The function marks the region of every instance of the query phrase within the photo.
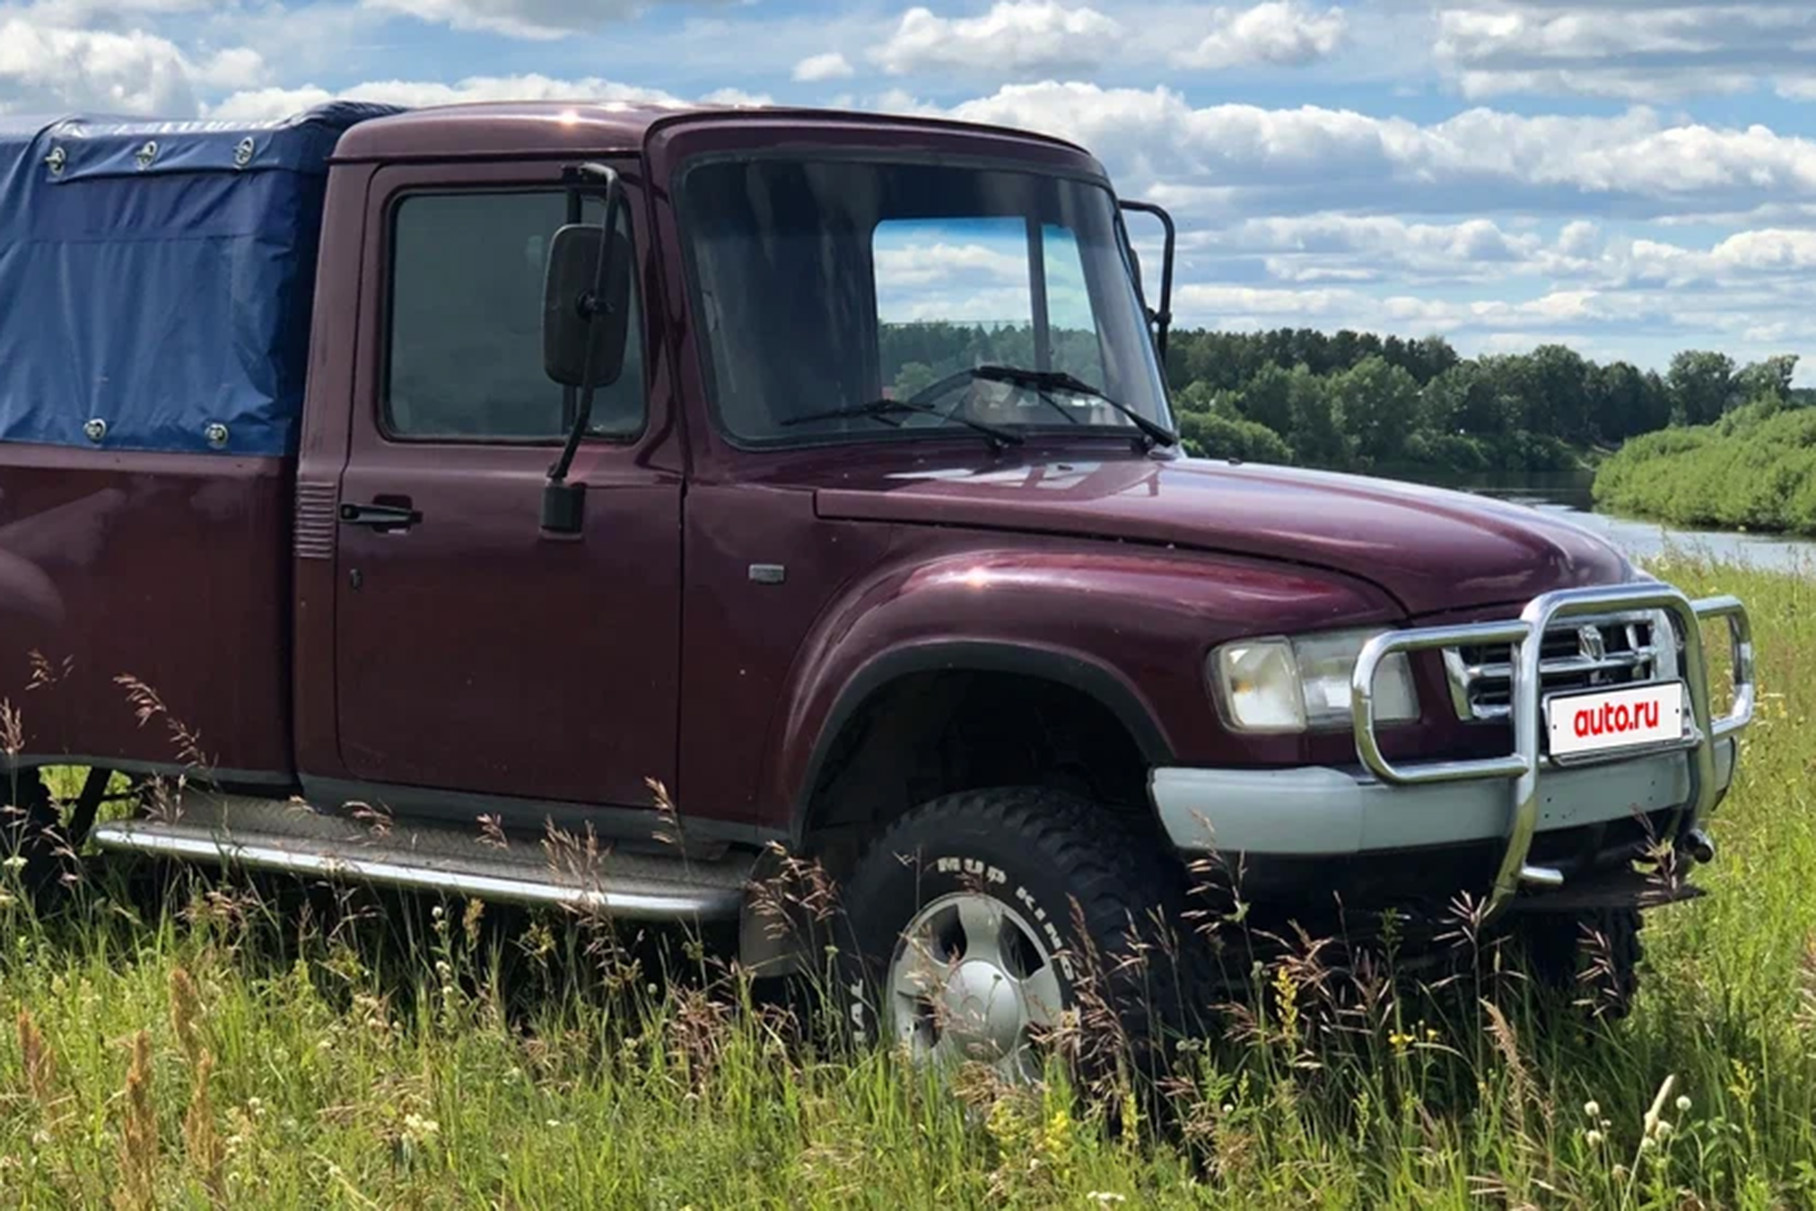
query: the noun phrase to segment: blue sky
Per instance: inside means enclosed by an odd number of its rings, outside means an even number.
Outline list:
[[[1182,227],[1181,322],[1237,328],[1286,325],[1445,335],[1468,353],[1563,341],[1594,357],[1660,365],[1680,347],[1721,348],[1743,361],[1779,352],[1805,355],[1799,381],[1816,381],[1816,2],[1658,3],[1630,0],[1364,0],[1342,5],[1284,0],[1217,5],[1115,0],[820,4],[773,0],[637,3],[633,0],[227,0],[0,0],[0,112],[111,112],[270,117],[340,94],[418,104],[497,96],[801,103],[945,114],[1054,131],[1092,147],[1128,196],[1149,196],[1174,208]]]

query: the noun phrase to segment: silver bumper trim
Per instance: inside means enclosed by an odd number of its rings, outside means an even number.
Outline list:
[[[1150,794],[1161,822],[1174,846],[1182,852],[1298,856],[1337,856],[1405,850],[1492,840],[1506,836],[1508,800],[1505,784],[1480,780],[1395,788],[1358,770],[1305,767],[1279,770],[1160,768],[1151,773]],[[1688,801],[1691,789],[1690,759],[1682,752],[1659,754],[1616,763],[1547,771],[1540,784],[1535,832],[1547,832],[1673,807]],[[1714,745],[1715,784],[1719,790],[1731,782],[1736,746],[1731,739]]]
[[[1718,792],[1714,752],[1717,742],[1742,730],[1752,719],[1755,694],[1750,626],[1743,603],[1730,596],[1693,601],[1669,584],[1647,583],[1559,590],[1531,599],[1516,620],[1402,630],[1378,636],[1363,647],[1353,675],[1353,727],[1358,755],[1365,769],[1381,781],[1403,789],[1434,785],[1499,784],[1506,848],[1487,903],[1490,913],[1504,909],[1523,884],[1555,885],[1561,877],[1553,870],[1528,866],[1526,859],[1540,822],[1541,782],[1561,777],[1565,770],[1550,768],[1541,751],[1542,637],[1555,621],[1613,611],[1662,610],[1673,618],[1684,647],[1679,673],[1685,683],[1691,716],[1680,741],[1669,746],[1685,754],[1690,783],[1682,800],[1685,827],[1691,827],[1713,806]],[[1460,645],[1507,645],[1510,649],[1513,751],[1501,757],[1397,766],[1383,754],[1375,730],[1374,684],[1380,664],[1391,655]],[[1727,622],[1733,659],[1734,703],[1727,717],[1712,719],[1700,623],[1719,620]],[[1617,752],[1606,761],[1629,765],[1639,759]]]

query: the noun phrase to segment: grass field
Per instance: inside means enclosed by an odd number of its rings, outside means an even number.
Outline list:
[[[1185,1054],[1158,1121],[1114,1086],[1078,1097],[1061,1082],[1017,1091],[965,1072],[943,1087],[884,1053],[815,1049],[695,948],[670,948],[677,974],[651,970],[654,951],[569,922],[354,895],[328,897],[191,882],[159,898],[105,877],[66,918],[38,924],[14,896],[0,912],[0,1206],[610,1207],[871,1206],[1779,1207],[1816,1205],[1816,833],[1809,786],[1816,771],[1816,581],[1682,562],[1658,570],[1695,592],[1740,592],[1752,605],[1766,695],[1736,789],[1713,822],[1723,855],[1699,877],[1712,895],[1650,916],[1644,991],[1624,1021],[1542,1031],[1511,977],[1489,1005],[1464,1000],[1453,1021],[1431,1018],[1442,1001],[1339,980],[1303,953],[1262,974],[1265,993],[1227,1018],[1231,1036]]]

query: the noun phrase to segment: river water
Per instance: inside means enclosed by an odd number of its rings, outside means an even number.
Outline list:
[[[1512,501],[1567,520],[1607,539],[1631,558],[1643,562],[1669,550],[1752,564],[1758,567],[1816,575],[1816,541],[1731,531],[1688,530],[1658,523],[1617,516],[1596,511],[1591,495],[1592,471],[1487,475],[1447,481],[1442,485]]]

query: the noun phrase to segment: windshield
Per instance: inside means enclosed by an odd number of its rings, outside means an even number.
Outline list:
[[[909,163],[761,159],[700,164],[684,176],[682,204],[716,407],[726,432],[742,444],[909,437],[977,428],[1137,432],[1126,409],[1162,426],[1170,424],[1150,336],[1122,248],[1113,199],[1103,186],[1038,173]],[[1004,368],[1050,373],[1047,379],[998,372]],[[913,407],[877,407],[883,401],[912,401]]]

